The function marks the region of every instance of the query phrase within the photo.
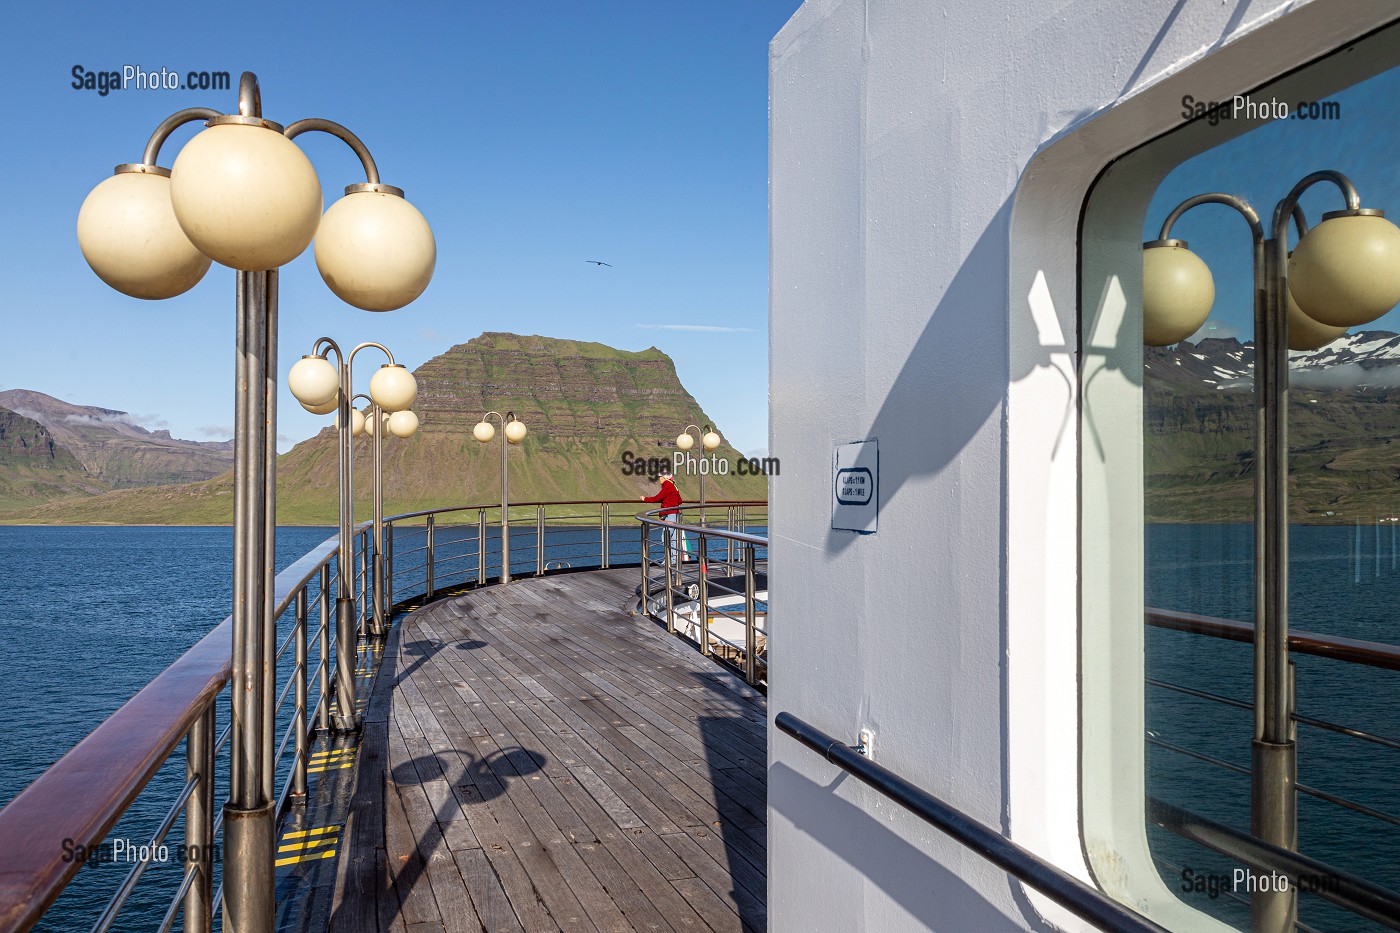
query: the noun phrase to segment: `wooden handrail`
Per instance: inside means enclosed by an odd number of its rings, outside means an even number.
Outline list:
[[[1388,670],[1400,670],[1400,646],[1339,636],[1328,636],[1301,630],[1293,630],[1288,637],[1291,650],[1300,654],[1322,657]],[[1157,627],[1241,642],[1252,643],[1254,639],[1254,624],[1247,622],[1148,607],[1145,614],[1147,623]]]

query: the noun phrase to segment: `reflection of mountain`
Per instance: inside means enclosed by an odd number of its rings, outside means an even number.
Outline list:
[[[1400,514],[1400,364],[1400,335],[1377,330],[1348,335],[1320,350],[1290,354],[1291,520],[1309,522],[1373,521],[1379,515]],[[1252,393],[1253,346],[1233,340],[1207,339],[1195,345],[1185,341],[1173,348],[1146,348],[1144,363],[1144,416],[1147,514],[1150,521],[1250,521],[1253,514],[1255,408]]]
[[[206,443],[174,439],[167,430],[151,431],[138,425],[128,413],[98,407],[74,405],[35,391],[16,389],[0,392],[0,405],[42,425],[59,445],[72,453],[86,470],[90,477],[111,488],[127,488],[204,480],[226,471],[232,464],[232,442]]]
[[[389,514],[456,503],[499,501],[500,441],[483,446],[472,439],[471,429],[486,410],[513,411],[529,428],[524,443],[510,454],[510,489],[512,501],[551,500],[633,499],[656,490],[656,482],[623,473],[624,456],[670,459],[676,436],[687,423],[710,421],[679,380],[672,360],[657,348],[629,353],[599,344],[490,332],[450,349],[417,368],[420,433],[408,440],[389,439],[383,452],[385,504]],[[146,489],[124,489],[91,499],[62,502],[8,517],[42,523],[97,522],[168,524],[214,524],[230,522],[232,513],[231,472],[202,482]],[[329,427],[278,458],[278,519],[285,523],[333,523],[337,511],[337,448]],[[766,498],[766,479],[732,473],[707,481],[709,498]],[[367,514],[372,469],[369,439],[357,440],[354,471],[359,516]],[[698,477],[681,476],[680,491],[691,502],[698,497]],[[715,453],[732,467],[739,453],[726,443]]]

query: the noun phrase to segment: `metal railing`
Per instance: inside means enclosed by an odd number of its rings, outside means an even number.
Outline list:
[[[1297,882],[1300,871],[1307,880],[1329,879],[1329,884],[1311,883],[1301,889],[1393,929],[1400,929],[1400,895],[1350,875],[1338,868],[1285,849],[1277,850],[1298,861],[1290,874],[1272,848],[1254,838],[1151,798],[1148,807],[1154,823],[1165,829],[1256,868],[1288,874]],[[1288,637],[1291,655],[1323,658],[1379,670],[1400,671],[1400,646],[1292,629]],[[1253,645],[1253,623],[1148,607],[1144,621],[1155,628]],[[1393,751],[1400,751],[1400,737],[1385,736],[1293,710],[1289,711],[1293,723],[1364,742]],[[1292,785],[1297,794],[1321,800],[1392,827],[1400,827],[1400,816],[1295,779]],[[1169,753],[1236,774],[1251,776],[1250,768],[1168,740],[1149,731],[1147,744]],[[1251,702],[1149,676],[1148,687],[1235,709],[1253,710]],[[1377,904],[1385,908],[1379,916]]]
[[[760,501],[681,506],[671,521],[658,509],[636,516],[641,524],[641,604],[644,612],[665,622],[668,631],[694,641],[702,653],[738,670],[750,685],[767,685],[767,504]],[[657,568],[663,572],[658,580],[651,575]],[[661,548],[659,559],[654,550],[654,541]],[[724,518],[710,518],[720,512]],[[761,528],[765,535],[752,533]]]
[[[1167,929],[1136,913],[1095,888],[1055,866],[968,815],[864,756],[857,750],[787,712],[778,713],[773,724],[782,731],[961,844],[1081,918],[1111,933],[1167,933]]]
[[[216,782],[227,779],[229,726],[218,732],[217,707],[231,676],[231,615],[132,697],[0,811],[0,933],[19,933],[33,927],[86,862],[72,852],[94,853],[182,744],[185,749],[185,780],[146,844],[153,854],[183,818],[185,865],[157,930],[169,931],[182,913],[186,933],[208,933],[221,904],[222,887],[216,888],[213,867],[224,822],[214,796]],[[333,538],[316,547],[275,577],[274,619],[291,616],[277,650],[279,660],[291,649],[294,658],[280,686],[270,678],[265,685],[276,723],[287,722],[273,753],[264,758],[265,780],[271,786],[278,771],[286,771],[276,806],[280,813],[291,796],[305,793],[308,744],[316,729],[327,725],[329,672],[333,664],[331,593],[337,540]],[[95,933],[110,929],[154,860],[136,860],[90,929]],[[313,594],[319,618],[315,632],[308,632]],[[310,648],[315,645],[314,686]],[[289,748],[293,759],[283,765]]]
[[[219,703],[228,704],[232,621],[231,615],[155,678],[0,811],[0,933],[24,933],[42,917],[83,865],[54,840],[69,840],[93,852],[139,798],[178,749],[185,745],[185,778],[148,840],[153,849],[184,823],[184,851],[190,853],[157,929],[165,933],[182,917],[186,933],[208,933],[221,906],[222,886],[216,887],[213,865],[224,825],[214,788],[227,786],[229,725],[217,732]],[[264,686],[279,729],[264,763],[266,784],[283,775],[275,809],[279,818],[307,789],[308,748],[319,732],[331,728],[335,662],[334,603],[338,583],[337,538],[332,536],[275,577],[274,615],[287,631],[279,637],[275,660],[282,676]],[[386,612],[417,598],[428,599],[489,582],[500,575],[500,505],[469,505],[407,513],[385,518],[385,592],[374,593],[371,524],[365,521],[353,531],[357,553],[350,567],[361,649],[368,643],[371,599],[381,599]],[[637,499],[513,503],[509,509],[512,577],[612,567],[634,567],[647,563],[648,545],[637,546]],[[140,860],[122,880],[91,929],[97,933],[110,929],[153,863]],[[716,502],[710,509],[750,508],[761,503]],[[309,631],[313,604],[319,618],[315,631]],[[723,560],[734,562],[733,541]]]

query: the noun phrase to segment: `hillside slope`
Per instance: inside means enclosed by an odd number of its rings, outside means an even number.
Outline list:
[[[209,443],[175,439],[166,431],[150,431],[136,424],[126,412],[92,406],[75,405],[35,391],[14,389],[0,392],[0,404],[43,425],[56,441],[78,459],[91,477],[115,489],[192,482],[216,476],[232,468],[232,442]]]
[[[63,446],[38,422],[5,408],[0,408],[0,511],[28,507],[55,499],[92,495],[108,490],[108,486],[90,476],[75,456]]]

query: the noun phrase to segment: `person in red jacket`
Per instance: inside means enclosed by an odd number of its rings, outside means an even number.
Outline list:
[[[675,484],[673,476],[669,470],[663,469],[657,478],[661,485],[658,491],[654,495],[641,497],[642,501],[657,503],[662,506],[659,515],[663,520],[679,524],[680,510],[683,500]],[[664,546],[669,547],[674,546],[674,561],[673,566],[678,574],[682,563],[687,559],[684,531],[666,532],[669,540],[674,535],[674,543],[668,540]]]

